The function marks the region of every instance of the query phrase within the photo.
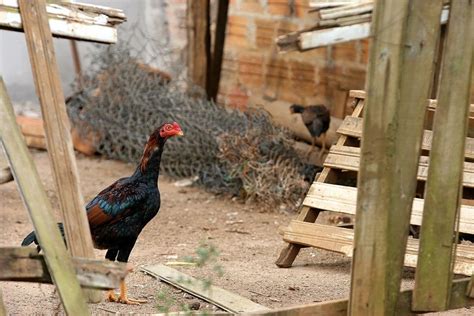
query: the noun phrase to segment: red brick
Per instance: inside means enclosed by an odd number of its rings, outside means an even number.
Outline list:
[[[226,97],[226,105],[243,110],[247,108],[249,96],[246,90],[239,86],[236,86],[230,90]]]
[[[263,13],[264,11],[264,9],[260,1],[258,0],[242,0],[240,6],[240,11],[242,12],[259,13]]]
[[[226,34],[226,38],[225,42],[226,46],[249,47],[250,45],[248,38],[248,27],[249,19],[245,17],[237,16],[229,16],[228,21]]]
[[[361,40],[360,43],[360,53],[359,62],[364,64],[368,64],[369,56],[369,52],[370,44],[369,40],[365,39],[367,40]]]
[[[294,0],[294,13],[296,17],[301,17],[299,18],[306,17],[310,8],[309,5],[309,0]]]
[[[291,75],[291,79],[297,81],[307,81],[314,82],[315,76],[315,74],[314,65],[311,64],[307,62],[292,61],[288,63],[290,63]]]
[[[276,34],[275,29],[276,31],[277,24],[275,21],[263,19],[256,19],[255,23],[256,27],[256,45],[258,48],[269,49],[273,47]]]
[[[267,5],[268,13],[275,15],[286,16],[290,16],[292,12],[292,9],[290,4],[291,2],[287,0],[267,0]]]
[[[333,45],[332,48],[332,60],[335,62],[346,61],[355,62],[353,63],[358,62],[357,57],[357,49],[355,40],[350,42]]]
[[[244,54],[239,55],[238,62],[238,69],[239,79],[240,83],[248,87],[256,88],[260,88],[263,83],[263,58],[261,55],[251,54]]]

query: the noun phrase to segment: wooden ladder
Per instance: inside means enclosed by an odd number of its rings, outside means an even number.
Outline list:
[[[315,223],[321,211],[341,213],[350,216],[355,215],[356,210],[357,188],[343,183],[350,179],[355,183],[356,174],[359,170],[360,156],[360,138],[362,134],[362,114],[365,101],[365,91],[352,90],[349,95],[348,106],[354,109],[351,115],[346,117],[337,132],[340,136],[335,145],[332,146],[325,160],[323,169],[309,190],[296,219],[291,221],[287,228],[282,230],[283,240],[289,244],[282,251],[276,263],[279,267],[290,267],[302,247],[313,247],[332,251],[352,256],[354,232],[348,224],[347,228]],[[463,185],[466,197],[461,207],[459,233],[474,235],[474,207],[471,198],[474,198],[474,142],[474,138],[467,137],[466,144]],[[427,128],[424,132],[422,147],[424,155],[420,157],[418,172],[419,192],[422,197],[424,183],[427,177],[429,158],[426,154],[431,149],[432,134],[429,120],[436,108],[436,100],[429,100],[427,107]],[[474,270],[474,245],[458,244],[457,249],[457,255],[454,269],[455,273],[472,276]],[[405,266],[416,267],[419,239],[409,238],[405,258]],[[415,226],[421,226],[423,206],[424,202],[423,198],[415,198],[413,205],[410,223]],[[471,105],[471,113],[474,113],[474,105]]]

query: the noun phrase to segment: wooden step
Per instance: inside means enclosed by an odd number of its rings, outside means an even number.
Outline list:
[[[303,205],[318,209],[343,213],[355,215],[356,211],[357,188],[318,182],[314,182],[310,188],[308,193],[303,203]],[[474,234],[474,206],[461,205],[459,231],[463,233]],[[423,199],[415,198],[413,204],[412,213],[410,223],[414,225],[421,225],[423,208],[424,203]]]
[[[283,238],[286,242],[309,246],[341,253],[352,258],[354,235],[354,231],[351,229],[342,228],[331,226],[305,222],[296,220],[292,220],[289,225],[284,231]],[[471,275],[474,271],[474,246],[466,245],[457,245],[456,260],[454,268],[454,272],[458,274]],[[415,239],[409,238],[405,256],[405,266],[412,267],[416,267],[417,258],[419,246],[419,240]]]
[[[324,167],[328,167],[330,168],[354,171],[359,171],[360,155],[360,148],[356,147],[340,146],[335,145],[331,147],[330,151],[324,162]],[[463,186],[473,188],[474,186],[474,163],[470,162],[464,162]],[[425,156],[421,156],[420,159],[417,179],[419,180],[426,181],[428,173],[429,157]]]
[[[347,116],[342,123],[337,132],[342,135],[359,138],[362,136],[363,119],[357,117]],[[474,159],[474,138],[469,138],[469,136],[466,140],[466,146],[465,157],[471,160]],[[424,150],[430,150],[432,141],[432,131],[425,130],[423,135],[422,148]]]
[[[367,95],[366,91],[362,90],[350,90],[349,96],[355,98],[361,99],[365,99],[367,96]],[[435,110],[437,106],[437,100],[435,99],[428,99],[427,102],[427,109],[430,110]],[[470,118],[474,118],[474,104],[470,104]]]

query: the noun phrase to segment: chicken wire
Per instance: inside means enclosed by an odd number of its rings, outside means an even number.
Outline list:
[[[127,42],[93,52],[90,58],[92,65],[84,76],[81,90],[67,100],[68,112],[72,122],[78,129],[83,137],[93,138],[99,153],[111,158],[138,163],[148,136],[152,130],[166,121],[177,121],[181,126],[186,136],[168,141],[162,158],[161,170],[173,178],[198,177],[197,183],[216,193],[228,193],[264,203],[270,208],[283,204],[293,208],[303,196],[309,184],[304,179],[311,181],[316,170],[302,163],[291,145],[289,135],[286,131],[273,125],[268,115],[260,111],[244,113],[240,111],[227,109],[203,98],[202,91],[179,77],[168,82],[161,74],[150,71],[140,53],[144,49],[135,52]],[[153,58],[159,58],[164,52],[157,52]]]

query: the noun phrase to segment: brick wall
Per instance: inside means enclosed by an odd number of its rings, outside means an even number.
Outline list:
[[[313,17],[307,13],[308,0],[231,0],[220,90],[218,101],[235,107],[244,108],[250,95],[265,95],[269,97],[290,102],[306,104],[320,102],[329,106],[335,116],[341,117],[348,89],[363,89],[365,78],[368,50],[367,41],[357,41],[308,51],[279,54],[274,40],[277,36],[312,25]]]

